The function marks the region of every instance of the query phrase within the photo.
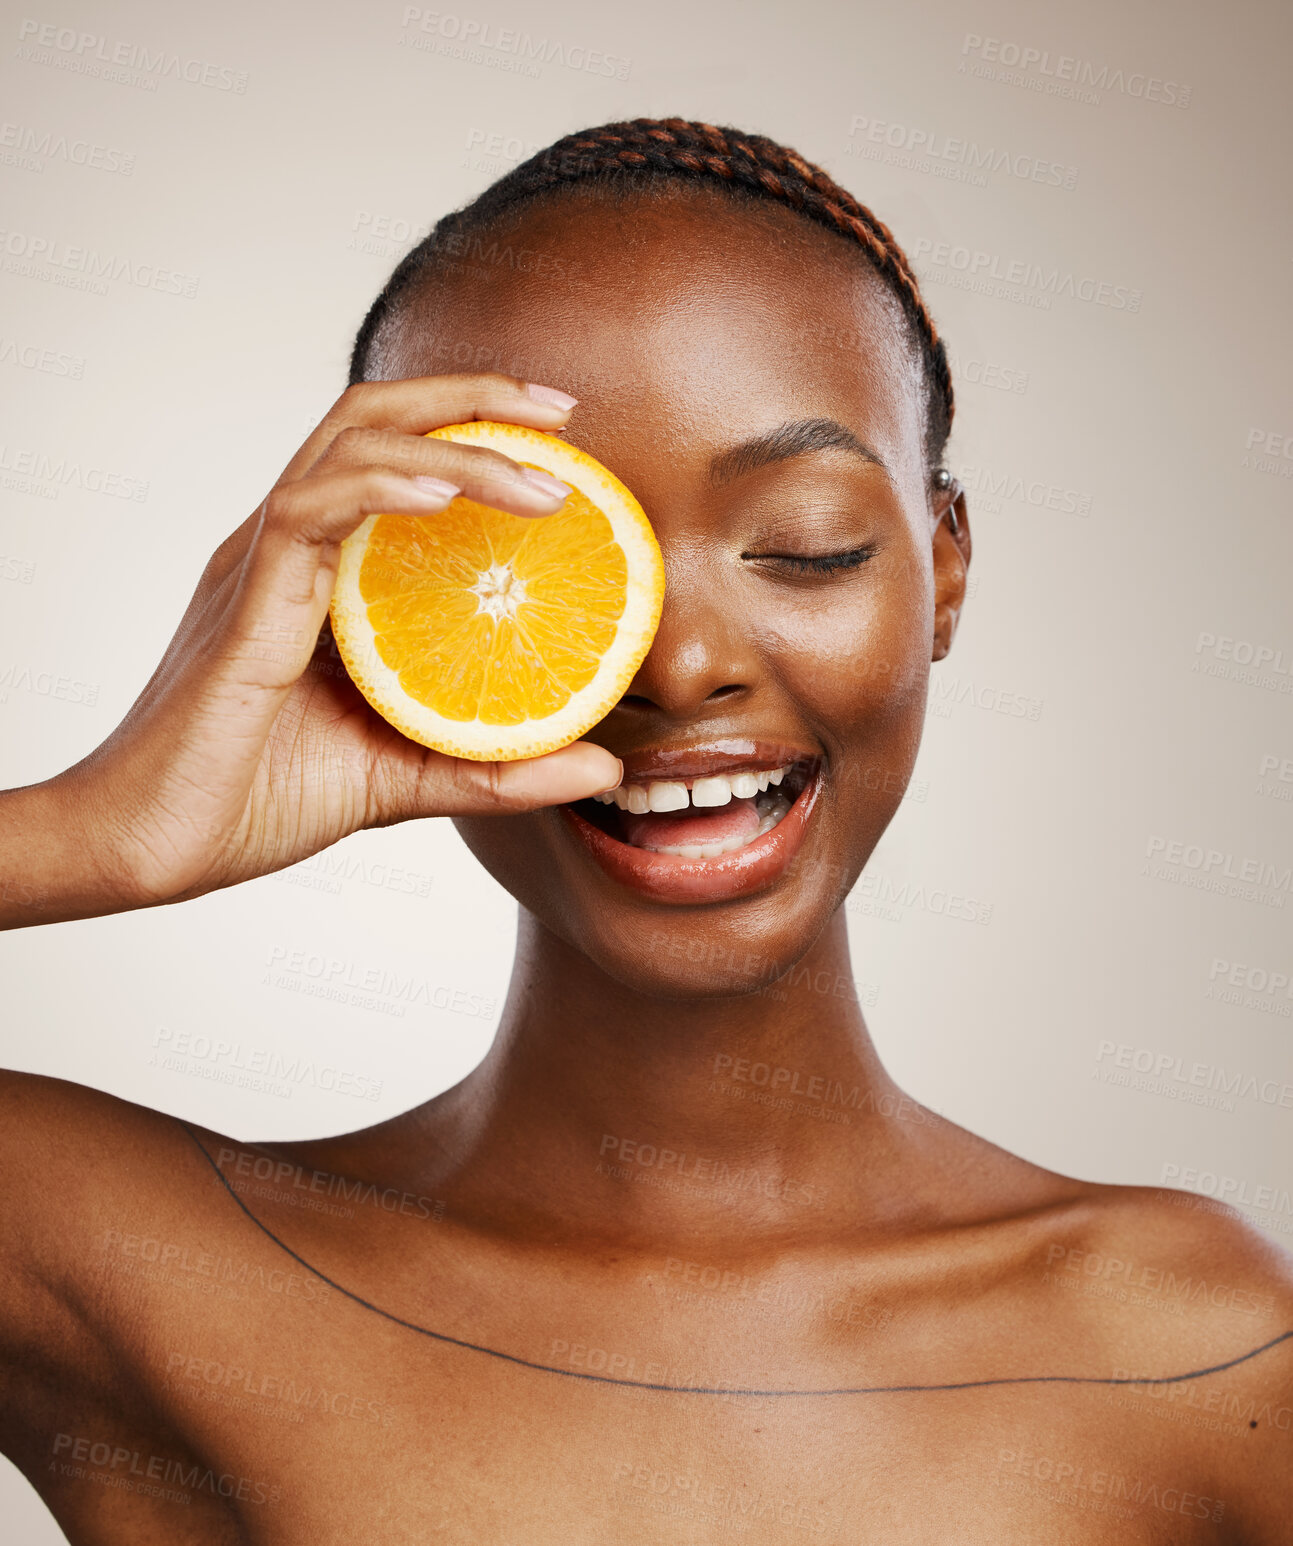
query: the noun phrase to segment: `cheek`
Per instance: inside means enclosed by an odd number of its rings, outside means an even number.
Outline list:
[[[766,631],[762,647],[786,693],[813,724],[837,756],[845,756],[889,727],[898,731],[923,718],[933,637],[933,605],[917,571],[911,584],[887,583],[858,588],[854,594],[821,595],[815,604],[806,600]]]
[[[451,818],[455,829],[475,858],[496,881],[515,897],[523,900],[535,890],[536,875],[537,817],[533,815],[466,817]]]

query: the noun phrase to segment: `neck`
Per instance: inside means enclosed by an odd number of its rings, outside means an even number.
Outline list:
[[[700,1000],[652,998],[625,987],[522,910],[514,971],[498,1035],[488,1057],[466,1081],[435,1104],[441,1133],[452,1156],[452,1184],[459,1205],[547,1233],[556,1225],[592,1237],[676,1238],[690,1233],[789,1236],[831,1232],[846,1217],[857,1226],[889,1224],[911,1199],[914,1149],[928,1135],[927,1113],[899,1091],[880,1064],[854,991],[846,929],[840,911],[801,962],[756,993]]]

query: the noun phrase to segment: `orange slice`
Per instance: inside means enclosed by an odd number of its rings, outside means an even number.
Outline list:
[[[372,514],[342,543],[339,571],[330,607],[334,637],[348,672],[370,704],[403,734],[426,746],[467,759],[509,761],[536,756],[569,744],[602,719],[622,696],[648,652],[662,613],[664,573],[660,550],[641,506],[621,482],[586,453],[551,435],[513,424],[478,421],[435,429],[429,436],[497,449],[523,465],[545,470],[574,489],[557,515],[526,519],[458,497],[439,515]]]

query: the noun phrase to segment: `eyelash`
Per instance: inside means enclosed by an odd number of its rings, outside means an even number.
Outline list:
[[[793,573],[801,574],[812,573],[833,573],[858,567],[874,556],[876,545],[870,544],[860,548],[841,553],[816,556],[772,554],[752,555],[788,566]]]

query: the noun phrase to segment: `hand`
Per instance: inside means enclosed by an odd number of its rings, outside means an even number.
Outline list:
[[[61,847],[95,870],[94,897],[11,920],[32,923],[186,899],[289,866],[363,828],[426,816],[517,812],[588,796],[619,782],[618,759],[588,741],[514,764],[472,762],[429,750],[405,738],[370,707],[346,675],[326,624],[342,540],[372,512],[418,514],[433,520],[458,493],[524,517],[542,517],[561,508],[567,488],[493,450],[424,438],[432,428],[473,419],[504,420],[551,432],[564,424],[574,400],[507,377],[487,374],[366,383],[348,388],[299,450],[261,506],[215,552],[158,670],[118,728],[92,755],[51,782],[40,808],[77,835]],[[31,886],[48,897],[87,890],[64,877],[37,875]]]

